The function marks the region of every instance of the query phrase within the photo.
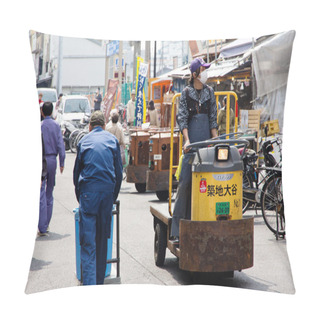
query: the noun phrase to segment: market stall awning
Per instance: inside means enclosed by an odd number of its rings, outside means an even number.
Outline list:
[[[216,64],[215,61],[212,62],[210,68],[208,68],[208,78],[216,78],[223,77],[235,70],[241,70],[245,68],[251,66],[251,56],[248,54],[244,54],[251,50],[252,42],[252,38],[250,41],[250,47],[242,45],[244,44],[248,44],[248,40],[239,39],[234,41],[228,45],[221,49],[221,52],[226,48],[225,54],[232,53],[240,56],[226,59],[219,59]],[[185,79],[190,77],[190,73],[189,64],[173,70],[161,76],[162,77],[167,77]]]
[[[181,67],[175,69],[161,76],[162,77],[180,78],[185,79],[183,78],[188,78],[190,77],[190,73],[189,64],[188,64]]]
[[[208,78],[217,78],[222,77],[237,69],[241,69],[251,64],[249,62],[241,57],[242,58],[238,58],[225,61],[219,61],[217,65],[213,62],[208,70]],[[189,64],[184,66],[176,69],[169,72],[164,75],[163,74],[163,78],[168,78],[166,77],[185,79],[190,77],[190,73]]]
[[[208,78],[217,78],[222,77],[229,73],[238,67],[237,63],[229,63],[225,65],[218,65],[212,64],[208,70],[207,69]]]
[[[295,31],[291,30],[291,31],[280,33],[270,38],[251,50],[252,58],[256,80],[257,86],[257,96],[261,97],[278,89],[284,86],[286,86],[287,82],[290,63],[293,41],[295,37]]]
[[[241,55],[243,54],[252,47],[254,39],[238,39],[234,41],[222,48],[220,52],[219,58],[229,58]]]
[[[171,77],[165,76],[166,77],[160,76],[158,79],[151,82],[151,85],[164,81],[168,80],[169,81],[173,80],[172,79]]]
[[[218,46],[217,44],[217,48],[216,50],[215,45],[210,45],[208,49],[206,48],[203,49],[198,53],[194,55],[193,54],[193,58],[200,57],[206,57],[209,52],[209,55],[214,55],[216,52],[217,56],[220,54],[221,47],[220,43]]]

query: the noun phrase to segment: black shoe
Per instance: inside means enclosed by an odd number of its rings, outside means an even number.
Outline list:
[[[39,237],[40,235],[40,237],[44,236],[48,236],[48,232],[40,233],[42,232],[38,231],[37,236]]]

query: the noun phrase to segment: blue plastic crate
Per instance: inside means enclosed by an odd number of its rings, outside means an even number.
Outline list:
[[[79,232],[79,208],[75,208],[73,211],[75,215],[75,224],[76,256],[76,272],[77,278],[80,282],[81,280],[81,259],[80,254],[81,250]],[[111,227],[111,232],[110,237],[107,241],[107,245],[108,249],[107,254],[107,260],[113,259],[112,258],[112,254],[113,240],[112,242],[113,236],[113,221],[114,219],[112,214]],[[111,273],[111,263],[107,263],[105,277],[109,277]],[[113,205],[113,211],[116,210],[116,205]]]

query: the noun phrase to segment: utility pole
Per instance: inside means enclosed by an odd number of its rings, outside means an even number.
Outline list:
[[[145,44],[145,63],[149,64],[148,65],[148,70],[146,79],[145,84],[148,88],[148,86],[150,75],[150,64],[151,58],[150,45],[150,41],[146,41]],[[146,90],[146,99],[149,100],[149,98],[148,94],[149,94],[148,90]]]
[[[217,40],[215,40],[215,64],[217,64]]]
[[[147,78],[151,77],[150,76],[150,62],[151,58],[150,49],[150,41],[146,41],[145,44],[145,63],[147,63],[149,65],[148,70],[148,74]]]
[[[58,66],[57,83],[57,90],[58,94],[62,93],[62,69],[63,51],[63,37],[59,36],[59,45],[58,62]]]
[[[182,53],[182,57],[181,66],[185,65],[184,64],[184,41],[182,41],[181,44]]]
[[[122,84],[122,75],[123,69],[122,65],[123,49],[123,41],[119,41],[119,73],[118,71],[119,79],[119,83],[121,87]]]
[[[119,77],[118,80],[119,78],[119,82],[121,93],[122,91],[122,75],[123,69],[122,65],[123,49],[123,41],[120,40],[119,43],[119,68],[118,73]],[[121,94],[120,97],[119,103],[121,103]]]
[[[157,43],[155,40],[154,47],[154,71],[153,69],[154,73],[154,78],[156,78],[156,68],[157,54],[156,55],[157,49]]]
[[[161,44],[161,69],[160,69],[162,73],[164,66],[164,51],[163,53],[164,45],[164,41],[162,41]]]
[[[106,52],[105,50],[106,54],[105,67],[105,95],[107,92],[108,87],[109,73],[109,58],[107,54],[107,49],[108,43],[106,43]]]

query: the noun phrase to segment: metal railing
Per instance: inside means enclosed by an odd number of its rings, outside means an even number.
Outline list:
[[[174,95],[172,99],[171,118],[171,127],[170,150],[170,154],[169,177],[169,208],[168,206],[170,216],[172,216],[172,212],[171,208],[172,204],[172,179],[173,179],[172,175],[173,169],[177,169],[178,165],[173,166],[173,145],[174,131],[175,109],[175,102],[177,98],[181,96],[181,93],[179,93]],[[219,96],[227,96],[226,115],[226,134],[230,133],[230,96],[233,96],[235,100],[235,128],[234,132],[237,132],[238,128],[238,98],[236,93],[232,91],[220,91],[215,93],[216,99],[217,113],[218,116],[218,105]],[[180,131],[179,140],[179,162],[182,154],[182,145],[183,137]]]

